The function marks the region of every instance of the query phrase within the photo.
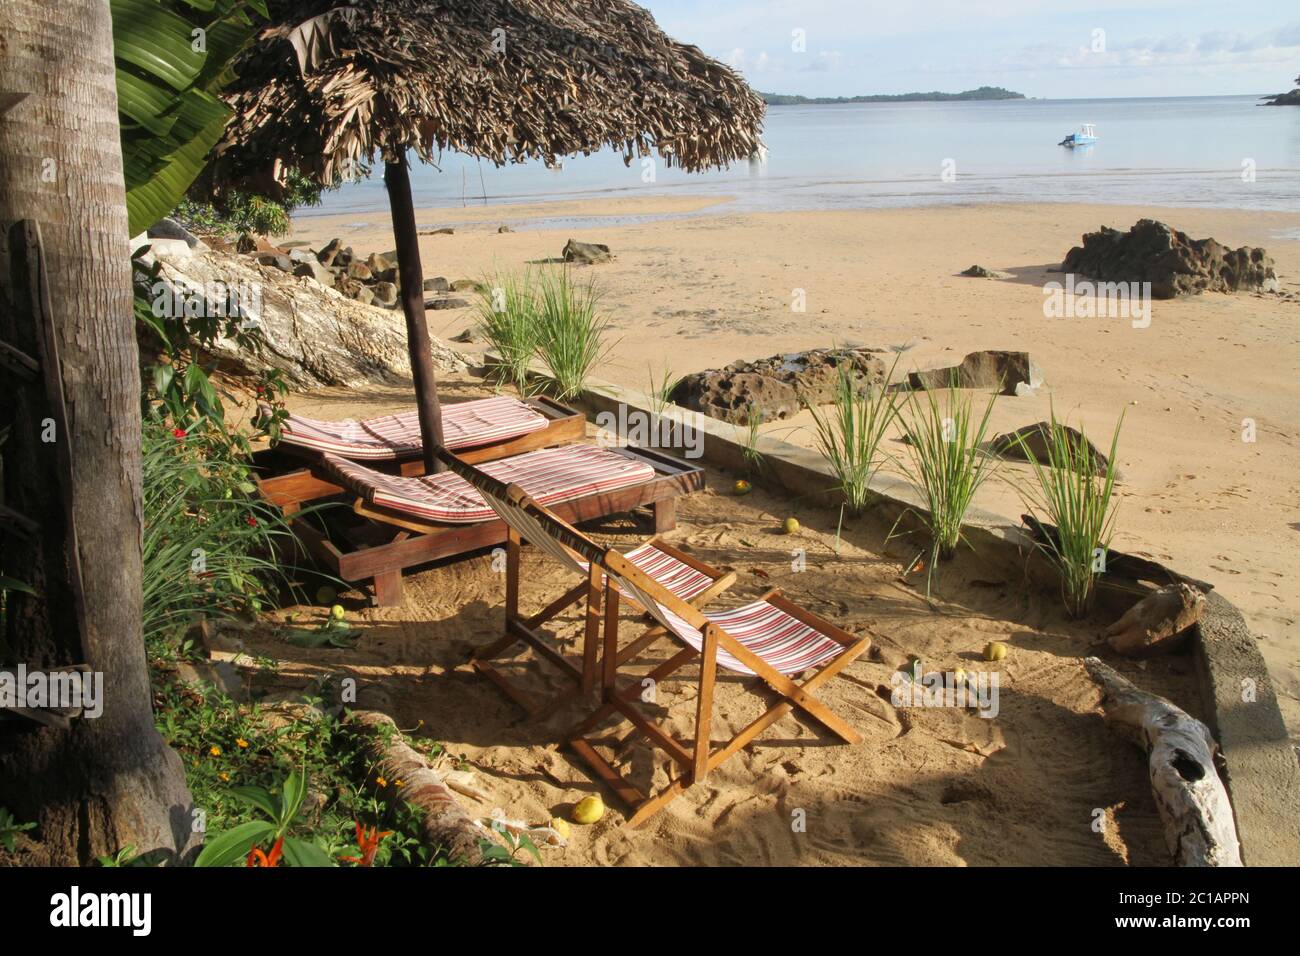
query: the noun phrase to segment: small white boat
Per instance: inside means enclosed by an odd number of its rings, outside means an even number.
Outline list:
[[[1095,144],[1098,140],[1094,124],[1082,124],[1080,132],[1067,135],[1058,145],[1064,146],[1070,148]]]

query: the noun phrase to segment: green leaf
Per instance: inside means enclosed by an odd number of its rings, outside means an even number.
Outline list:
[[[176,103],[175,93],[165,86],[142,79],[129,71],[118,69],[116,76],[119,112],[145,128],[153,136],[164,137],[169,134],[175,122],[174,110]]]
[[[284,784],[282,812],[280,818],[280,831],[282,834],[296,818],[306,794],[307,779],[305,771],[289,775]]]
[[[29,585],[23,582],[4,575],[0,575],[0,591],[14,591],[32,595],[36,594],[35,590]]]
[[[280,817],[281,807],[280,803],[275,797],[262,787],[250,786],[240,786],[232,788],[229,792],[231,796],[260,810],[272,821],[278,821]]]
[[[117,59],[135,66],[146,76],[162,81],[178,92],[186,90],[198,78],[206,59],[206,54],[195,50],[193,32],[196,26],[154,0],[111,0],[115,55]]]
[[[294,867],[334,867],[339,864],[314,842],[295,838],[286,838],[283,845],[283,854],[286,861]]]
[[[270,823],[258,820],[242,824],[219,835],[206,843],[194,864],[197,867],[225,867],[245,858],[253,847],[275,834],[275,827]]]

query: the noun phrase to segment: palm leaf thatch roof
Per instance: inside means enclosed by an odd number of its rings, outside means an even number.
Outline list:
[[[223,93],[236,114],[219,145],[213,171],[215,184],[259,183],[264,189],[293,169],[324,185],[336,184],[377,154],[388,161],[411,151],[433,163],[441,150],[453,150],[503,163],[536,159],[548,161],[609,146],[623,151],[625,163],[656,150],[671,164],[693,171],[749,157],[758,146],[765,103],[732,69],[664,35],[646,9],[621,0],[271,0],[272,21],[233,65],[238,78]]]

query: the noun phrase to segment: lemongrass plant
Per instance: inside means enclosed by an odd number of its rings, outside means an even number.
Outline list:
[[[896,359],[880,387],[860,389],[848,364],[840,364],[833,403],[828,411],[810,402],[808,406],[814,422],[816,448],[828,462],[836,477],[838,490],[842,493],[846,505],[852,513],[861,513],[869,498],[871,481],[885,461],[879,445],[898,414],[898,406],[888,387],[897,363]]]
[[[538,284],[536,274],[530,269],[521,273],[509,272],[489,277],[479,284],[478,325],[483,337],[500,358],[498,374],[501,381],[510,383],[522,394],[527,394],[530,364],[538,345]]]
[[[946,401],[940,402],[939,390],[923,390],[924,399],[918,399],[915,391],[910,394],[901,418],[909,454],[904,474],[925,503],[924,513],[908,509],[920,519],[930,537],[930,558],[927,568],[927,596],[938,561],[951,557],[964,538],[963,527],[966,514],[977,491],[996,468],[996,459],[983,449],[996,394],[992,392],[982,415],[976,420],[973,411],[973,397],[961,394],[954,386],[946,389]]]
[[[682,380],[680,376],[675,376],[669,366],[665,365],[661,373],[657,377],[652,366],[648,364],[649,382],[649,395],[652,412],[657,416],[662,416],[672,402],[671,396]]]
[[[537,353],[547,368],[547,378],[554,396],[562,401],[574,398],[584,391],[593,369],[607,356],[613,344],[607,341],[608,321],[598,310],[599,295],[593,278],[581,283],[574,278],[569,268],[541,274],[538,284]]]
[[[1062,596],[1068,613],[1076,617],[1085,615],[1091,607],[1097,577],[1104,571],[1105,559],[1115,528],[1115,459],[1123,418],[1122,411],[1115,428],[1107,461],[1099,462],[1081,427],[1076,433],[1057,420],[1053,408],[1045,441],[1045,461],[1040,461],[1020,434],[1015,436],[1023,455],[1031,463],[1032,479],[1017,486],[1024,501],[1035,518],[1056,528],[1038,546],[1057,567],[1061,577]]]

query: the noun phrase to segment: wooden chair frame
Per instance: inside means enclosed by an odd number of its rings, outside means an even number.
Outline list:
[[[871,637],[858,638],[790,601],[773,589],[761,598],[846,648],[800,683],[777,671],[694,607],[681,601],[615,552],[608,552],[604,608],[604,644],[601,688],[603,703],[569,733],[568,744],[633,811],[625,825],[634,828],[644,823],[692,785],[700,781],[781,718],[798,708],[849,744],[859,743],[859,734],[812,693],[869,649]],[[687,646],[625,689],[617,686],[617,668],[631,658],[618,647],[620,589],[614,576],[622,578],[701,631],[701,650]],[[717,673],[717,652],[721,647],[753,671],[755,676],[779,695],[781,699],[722,745],[715,747],[711,736],[714,690]],[[615,712],[634,726],[631,733],[620,739],[620,745],[638,732],[671,758],[679,770],[665,787],[653,794],[644,793],[599,754],[586,735]],[[680,742],[638,710],[635,700],[646,677],[657,683],[696,659],[700,662],[694,740]],[[658,637],[667,636],[667,629],[660,626]],[[642,637],[640,650],[650,646]]]
[[[471,659],[472,665],[534,720],[541,719],[575,696],[592,694],[599,676],[598,656],[601,645],[601,608],[605,574],[596,563],[590,563],[584,581],[569,589],[534,615],[524,618],[519,615],[519,591],[522,536],[513,527],[508,530],[505,634],[500,638],[475,650]],[[518,642],[527,644],[571,679],[573,686],[544,703],[537,702],[507,679],[492,661]],[[586,607],[581,666],[576,665],[557,651],[538,629],[585,598]],[[716,569],[669,545],[656,536],[645,543],[712,578],[712,583],[689,602],[702,607],[734,584],[737,574]],[[635,656],[644,638],[640,638],[622,653],[629,659]],[[657,625],[648,629],[647,633],[663,629]]]

